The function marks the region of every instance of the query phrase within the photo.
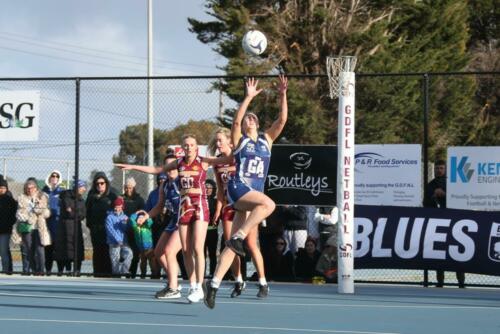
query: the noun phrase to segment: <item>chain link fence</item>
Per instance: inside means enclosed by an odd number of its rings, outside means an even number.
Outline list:
[[[40,91],[40,136],[37,142],[0,142],[0,171],[9,182],[9,188],[15,198],[22,193],[24,183],[29,176],[36,178],[40,187],[44,187],[47,176],[55,169],[62,173],[61,185],[67,189],[76,175],[89,184],[89,190],[95,187],[94,178],[98,172],[104,172],[110,182],[110,190],[117,195],[123,195],[125,182],[129,177],[135,178],[137,192],[145,201],[149,195],[148,175],[115,169],[113,162],[147,164],[148,78],[63,78],[59,79],[0,79],[0,91]],[[423,144],[424,170],[429,171],[428,163],[444,155],[448,146],[471,146],[488,136],[491,146],[500,145],[498,100],[499,92],[498,73],[377,75],[359,74],[356,79],[356,101],[356,144]],[[230,125],[230,111],[235,109],[243,96],[243,77],[171,77],[151,79],[153,91],[152,107],[154,111],[154,147],[155,161],[159,165],[169,146],[179,145],[183,133],[196,133],[200,145],[206,145],[213,130],[223,122]],[[336,122],[337,102],[329,99],[328,80],[325,75],[290,76],[290,84],[302,95],[289,97],[290,112],[302,116],[287,124],[289,142],[294,144],[294,137],[303,138],[298,144],[336,144],[337,132]],[[423,270],[355,270],[358,281],[423,283]],[[265,128],[278,112],[277,96],[273,92],[274,76],[263,76],[259,85],[264,88],[259,115]],[[84,220],[83,227],[85,258],[81,270],[81,274],[94,274],[91,235]],[[467,274],[466,284],[489,285],[500,285],[498,277]],[[13,245],[14,272],[22,272],[18,246]],[[392,114],[391,123],[381,121],[379,115],[382,110]],[[464,126],[476,127],[475,135],[465,135]],[[453,273],[446,275],[446,281],[454,282]],[[435,283],[435,276],[431,271],[428,282]],[[490,122],[496,122],[496,133],[491,129]],[[466,98],[456,95],[457,91],[467,93]],[[425,182],[432,178],[427,171],[424,175]],[[312,125],[331,124],[326,128]],[[471,113],[459,113],[466,108]]]

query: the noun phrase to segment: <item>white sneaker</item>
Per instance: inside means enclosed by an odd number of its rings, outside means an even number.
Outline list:
[[[190,289],[189,294],[187,297],[188,301],[191,303],[197,303],[201,301],[204,297],[204,294],[202,289],[201,288],[198,288],[194,289]]]

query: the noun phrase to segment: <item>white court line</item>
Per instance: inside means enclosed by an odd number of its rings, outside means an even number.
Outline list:
[[[500,306],[463,306],[441,305],[407,305],[398,303],[394,305],[366,304],[346,304],[342,303],[338,304],[334,303],[288,303],[252,301],[217,301],[217,304],[251,305],[268,306],[289,306],[294,307],[298,306],[311,307],[329,307],[352,308],[385,308],[389,309],[396,308],[419,309],[462,309],[466,310],[475,309],[500,309]],[[166,303],[170,302],[167,300],[162,300],[151,298],[116,298],[104,297],[68,296],[49,294],[51,295],[35,294],[5,293],[0,292],[0,296],[27,297],[53,299],[86,300],[117,301],[155,302]],[[183,300],[182,298],[180,299],[171,299],[174,301]],[[374,303],[379,301],[374,300]]]
[[[82,324],[118,325],[137,326],[173,327],[206,328],[231,329],[239,329],[258,330],[275,331],[304,332],[319,333],[335,333],[358,334],[401,334],[399,333],[380,332],[366,331],[336,330],[310,329],[285,328],[277,327],[263,327],[251,326],[207,325],[172,324],[162,323],[148,323],[126,322],[89,321],[78,320],[74,321],[70,320],[29,319],[11,318],[0,318],[0,321],[27,322],[40,322],[59,323]]]

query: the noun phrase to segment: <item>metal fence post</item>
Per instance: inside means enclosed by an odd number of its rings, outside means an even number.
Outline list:
[[[79,266],[78,255],[78,245],[79,239],[78,228],[80,223],[78,217],[77,207],[78,193],[78,188],[77,184],[79,179],[79,161],[80,131],[80,82],[81,84],[80,78],[76,78],[75,83],[76,86],[75,99],[75,148],[74,185],[73,190],[75,194],[74,209],[73,207],[74,217],[74,248],[73,271],[73,276],[76,276],[78,273],[77,267]]]
[[[425,188],[428,183],[428,163],[429,165],[428,156],[428,129],[429,105],[429,77],[428,73],[424,73],[423,76],[422,86],[423,102],[423,138],[423,147],[424,179],[424,199],[426,195]],[[424,270],[424,275],[423,286],[427,288],[429,284],[428,279],[428,269]]]

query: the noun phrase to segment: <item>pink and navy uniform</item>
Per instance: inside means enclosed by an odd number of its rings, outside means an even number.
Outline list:
[[[179,223],[184,224],[194,223],[197,220],[208,222],[209,218],[209,211],[205,186],[206,172],[203,167],[201,158],[197,156],[190,165],[182,158],[177,160],[181,199],[180,208]]]
[[[228,184],[228,196],[231,203],[235,203],[240,198],[248,192],[252,190],[263,192],[270,162],[271,154],[270,146],[264,134],[259,134],[256,142],[244,134],[233,153],[235,158],[236,166],[236,173],[230,180]]]
[[[216,177],[220,180],[223,187],[224,199],[223,206],[221,214],[221,219],[224,221],[233,221],[235,212],[233,207],[228,204],[228,197],[227,193],[228,185],[230,178],[234,178],[236,171],[236,166],[234,161],[229,164],[218,164],[214,166]],[[218,157],[223,156],[219,155]]]
[[[179,177],[174,180],[167,179],[163,187],[163,189],[165,196],[165,204],[166,214],[169,218],[165,230],[167,232],[171,232],[175,231],[178,227],[178,222],[180,202]]]

